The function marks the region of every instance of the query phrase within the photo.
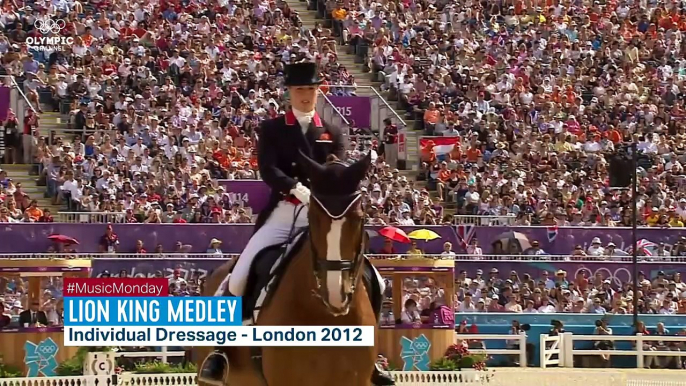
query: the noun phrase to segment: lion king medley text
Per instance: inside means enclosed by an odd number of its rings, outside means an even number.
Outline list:
[[[66,346],[308,346],[315,347],[374,346],[374,326],[242,326],[242,301],[240,297],[166,297],[168,284],[167,279],[71,279],[65,278],[64,325],[64,342]]]

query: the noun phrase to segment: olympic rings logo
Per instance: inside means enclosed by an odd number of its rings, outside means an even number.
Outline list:
[[[52,354],[56,352],[56,347],[52,346],[39,346],[38,349],[39,352],[45,354]]]
[[[415,348],[421,350],[425,350],[429,348],[429,344],[425,342],[415,342]]]
[[[632,275],[630,271],[626,268],[618,268],[613,271],[605,267],[601,267],[594,270],[588,267],[582,266],[575,273],[575,277],[582,272],[586,272],[589,274],[587,277],[589,281],[596,277],[596,275],[600,274],[604,280],[610,280],[612,284],[618,287],[621,287],[623,283],[632,283]]]
[[[43,34],[51,33],[56,34],[66,27],[66,22],[61,19],[54,20],[50,19],[37,19],[34,24],[34,26],[37,30]]]

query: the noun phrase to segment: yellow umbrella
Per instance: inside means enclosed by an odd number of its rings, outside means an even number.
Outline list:
[[[428,241],[440,238],[442,237],[436,233],[435,232],[428,229],[418,229],[408,234],[408,238],[412,239],[423,240]]]

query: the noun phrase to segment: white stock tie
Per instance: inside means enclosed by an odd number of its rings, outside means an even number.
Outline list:
[[[295,109],[292,109],[293,113],[301,128],[303,133],[306,133],[313,118],[315,113],[315,111],[310,112],[308,113],[304,113]]]

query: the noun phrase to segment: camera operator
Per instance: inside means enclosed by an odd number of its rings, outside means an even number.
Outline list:
[[[594,335],[612,335],[613,333],[611,328],[607,326],[607,321],[603,319],[604,320],[595,320],[595,326]],[[614,350],[614,344],[612,341],[604,340],[594,341],[594,348],[598,350]],[[600,354],[604,361],[608,361],[610,358],[610,354]]]
[[[517,320],[513,320],[509,334],[518,336],[523,332],[527,332],[531,329],[529,324],[522,324]],[[535,346],[530,343],[526,343],[525,347],[525,351],[527,360],[527,364],[532,363],[535,350]],[[509,340],[507,344],[507,348],[514,349],[520,349],[520,344],[519,340]],[[518,356],[513,363],[516,367],[520,365],[517,360]]]
[[[564,323],[558,320],[552,320],[551,323],[552,328],[549,332],[549,336],[558,336],[566,331],[564,329]]]

